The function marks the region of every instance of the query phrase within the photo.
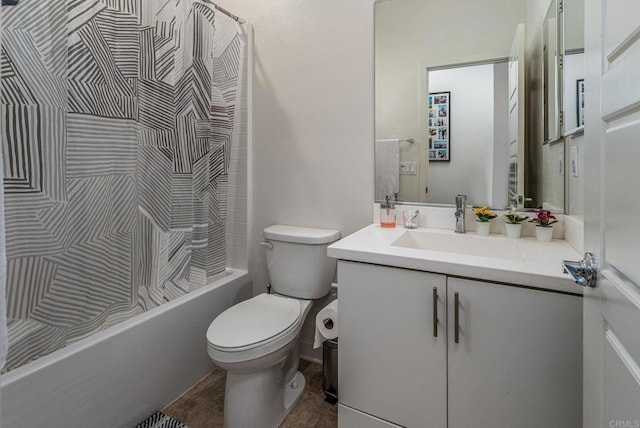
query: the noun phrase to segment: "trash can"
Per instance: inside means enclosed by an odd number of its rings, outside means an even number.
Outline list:
[[[323,342],[323,388],[325,395],[325,401],[334,405],[338,400],[338,338],[334,340],[327,340]]]

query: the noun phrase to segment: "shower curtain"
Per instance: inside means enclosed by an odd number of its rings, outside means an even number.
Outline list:
[[[234,21],[201,3],[184,0],[22,0],[18,6],[2,7],[3,21],[1,58],[2,134],[6,227],[8,333],[10,346],[5,370],[10,370],[202,286],[226,269],[225,226],[230,145],[237,136],[238,112],[244,107],[241,73],[246,53],[245,35]]]

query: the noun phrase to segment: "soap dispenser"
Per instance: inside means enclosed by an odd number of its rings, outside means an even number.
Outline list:
[[[386,202],[383,204],[381,204],[380,217],[380,226],[384,228],[396,228],[396,212],[395,207],[393,203],[390,199],[390,195],[386,195],[385,198]]]

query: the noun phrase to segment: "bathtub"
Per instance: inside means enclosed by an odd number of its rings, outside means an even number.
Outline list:
[[[206,350],[206,330],[213,319],[228,307],[251,296],[251,281],[246,271],[228,269],[225,277],[209,285],[75,343],[10,372],[0,377],[0,425],[4,428],[25,428],[134,427],[155,410],[162,409],[205,376],[213,367]]]

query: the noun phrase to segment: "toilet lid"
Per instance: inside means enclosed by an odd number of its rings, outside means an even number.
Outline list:
[[[239,348],[262,342],[280,334],[289,328],[300,317],[300,303],[295,299],[269,294],[261,294],[235,305],[220,314],[211,324],[207,332],[207,340],[214,346],[222,348]]]

